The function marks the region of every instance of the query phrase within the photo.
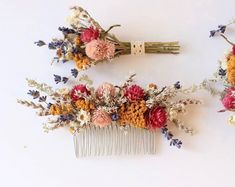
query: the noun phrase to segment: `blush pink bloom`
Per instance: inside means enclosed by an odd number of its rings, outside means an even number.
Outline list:
[[[133,102],[135,101],[139,101],[143,99],[145,94],[143,89],[139,86],[137,85],[133,85],[129,87],[125,90],[125,96],[128,100]]]
[[[86,43],[96,39],[99,37],[99,30],[97,29],[95,29],[92,27],[88,28],[87,28],[82,31],[84,32],[82,32],[80,37],[82,42]]]
[[[235,54],[235,44],[232,49],[232,52],[234,56]]]
[[[100,99],[104,98],[106,96],[109,98],[111,98],[115,96],[115,88],[112,84],[108,83],[104,82],[106,83],[104,83],[97,88],[96,92],[96,96]]]
[[[155,107],[151,109],[147,115],[146,119],[148,127],[151,129],[162,128],[166,124],[167,118],[167,114],[164,108],[162,107]]]
[[[111,117],[110,116],[106,111],[102,109],[97,109],[99,110],[95,110],[93,113],[92,118],[92,122],[94,125],[102,128],[103,127],[107,127],[105,126],[111,125],[112,121]]]
[[[99,60],[110,59],[114,57],[115,51],[115,45],[112,43],[111,42],[98,39],[97,40],[93,40],[90,42],[86,44],[86,49],[85,47],[86,54],[88,57],[92,59],[97,61]]]

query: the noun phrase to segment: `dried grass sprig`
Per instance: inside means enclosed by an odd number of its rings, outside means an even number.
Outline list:
[[[50,86],[45,83],[39,83],[36,81],[32,79],[26,79],[29,87],[33,87],[43,92],[44,92],[49,95],[53,95],[55,93],[51,86]]]
[[[18,99],[17,101],[18,103],[28,107],[30,107],[34,109],[40,109],[45,110],[45,109],[41,104],[37,104],[31,101],[21,100]]]

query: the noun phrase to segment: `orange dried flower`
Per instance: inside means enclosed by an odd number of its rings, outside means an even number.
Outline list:
[[[87,58],[79,59],[76,57],[73,59],[75,63],[77,68],[80,69],[86,69],[90,64],[90,60]]]
[[[68,104],[63,104],[59,105],[51,105],[49,112],[51,115],[65,115],[70,113],[74,110],[73,109],[72,105]]]
[[[80,45],[81,44],[81,40],[80,37],[77,36],[74,40],[74,41],[76,45]]]
[[[228,82],[234,85],[235,83],[235,55],[231,55],[228,59],[227,68],[227,78]]]
[[[95,108],[93,104],[91,103],[90,102],[90,101],[82,99],[80,99],[76,101],[75,104],[78,109],[81,109],[87,111],[93,110]]]
[[[59,49],[57,49],[56,53],[59,58],[63,57],[62,56],[62,51],[59,47]]]
[[[131,104],[123,104],[118,112],[119,114],[119,118],[118,122],[122,125],[124,125],[128,124],[135,127],[142,128],[146,128],[147,126],[146,122],[145,121],[145,117],[144,115],[147,110],[147,107],[145,101],[142,100],[142,101],[130,103]]]
[[[147,86],[150,88],[157,89],[157,85],[153,83],[151,83]]]

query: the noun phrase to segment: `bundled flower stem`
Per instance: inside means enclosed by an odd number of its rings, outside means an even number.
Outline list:
[[[73,61],[75,64],[75,66],[78,71],[86,69],[98,63],[110,60],[121,55],[126,55],[130,54],[135,55],[141,55],[145,53],[163,53],[178,54],[180,49],[178,42],[129,42],[121,41],[114,35],[109,32],[115,27],[119,27],[121,25],[114,25],[106,30],[101,27],[98,22],[97,22],[89,15],[87,11],[80,7],[71,7],[71,15],[68,19],[69,24],[70,28],[64,27],[59,27],[59,31],[63,32],[63,38],[59,39],[54,39],[47,44],[41,40],[35,42],[36,45],[41,46],[47,45],[49,49],[56,50],[56,56],[53,61],[61,62]]]
[[[225,33],[229,25],[235,24],[235,20],[232,20],[231,22],[226,25],[219,25],[217,29],[210,31],[210,37],[213,37],[217,35],[221,36],[232,48],[230,49],[226,52],[221,60],[219,60],[219,67],[217,71],[214,75],[215,77],[214,79],[206,80],[203,83],[206,89],[210,91],[212,95],[219,95],[224,108],[218,111],[221,112],[229,111],[233,113],[229,118],[229,122],[234,125],[235,123],[235,70],[235,43],[229,40]],[[222,90],[217,88],[217,83],[221,85],[222,83],[223,88]]]
[[[30,87],[36,88],[36,90],[31,90],[27,93],[32,96],[34,100],[38,100],[38,103],[30,101],[26,101],[18,100],[19,103],[38,110],[37,114],[40,116],[49,116],[48,123],[44,125],[44,129],[46,132],[62,127],[67,127],[72,133],[79,132],[83,129],[93,126],[103,128],[111,125],[120,126],[120,128],[131,126],[134,128],[139,128],[143,130],[155,130],[160,129],[166,138],[170,141],[170,145],[180,148],[182,144],[180,140],[173,138],[173,134],[168,130],[172,124],[187,133],[193,134],[193,130],[191,128],[185,127],[179,118],[179,114],[184,114],[187,110],[187,105],[197,105],[201,103],[199,100],[187,98],[183,98],[177,101],[176,98],[180,95],[190,93],[189,89],[183,89],[178,82],[172,86],[166,86],[162,88],[158,88],[156,84],[152,83],[148,85],[145,89],[133,83],[135,74],[132,74],[121,86],[116,85],[116,86],[106,82],[96,88],[92,87],[92,81],[86,76],[82,76],[77,83],[77,84],[70,88],[64,88],[53,91],[51,87],[45,84],[41,84],[32,80],[28,81]],[[46,91],[47,95],[45,96],[41,95],[41,93]],[[45,85],[42,87],[38,85]],[[49,88],[50,92],[46,88]],[[191,90],[193,93],[195,90]]]

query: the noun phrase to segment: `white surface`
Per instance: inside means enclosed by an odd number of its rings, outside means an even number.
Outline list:
[[[217,66],[217,60],[228,46],[221,38],[209,39],[208,32],[219,24],[225,23],[234,17],[234,0],[184,0],[180,1],[166,0],[133,1],[119,0],[115,1],[89,0],[84,1],[60,0],[0,0],[1,65],[0,76],[1,86],[0,165],[0,187],[53,187],[75,186],[88,187],[94,186],[101,187],[157,187],[215,186],[235,186],[234,176],[235,140],[235,128],[227,124],[226,120],[229,114],[217,114],[217,110],[221,109],[221,104],[217,98],[211,98],[207,92],[200,92],[194,96],[205,101],[204,105],[192,109],[185,121],[199,132],[191,137],[182,132],[176,131],[177,137],[183,139],[184,147],[180,150],[168,146],[168,142],[159,134],[159,154],[155,156],[89,158],[77,160],[74,155],[72,136],[64,130],[60,130],[47,134],[43,133],[41,124],[43,120],[36,116],[32,110],[16,104],[16,98],[26,98],[25,94],[28,89],[25,83],[25,77],[34,78],[54,85],[52,73],[67,75],[72,65],[55,65],[51,67],[50,63],[53,53],[44,48],[38,48],[32,43],[40,38],[47,41],[52,37],[61,36],[57,30],[58,26],[64,25],[68,11],[68,7],[78,3],[89,11],[96,20],[106,28],[112,24],[122,24],[121,28],[114,29],[114,33],[122,40],[166,41],[179,40],[182,46],[182,52],[179,56],[167,55],[150,55],[143,57],[132,57],[128,56],[115,59],[115,63],[98,65],[86,73],[94,80],[96,85],[105,80],[118,84],[131,71],[138,73],[137,82],[143,86],[148,83],[154,81],[160,86],[173,83],[179,79],[185,87],[201,81],[206,77],[210,77]]]

